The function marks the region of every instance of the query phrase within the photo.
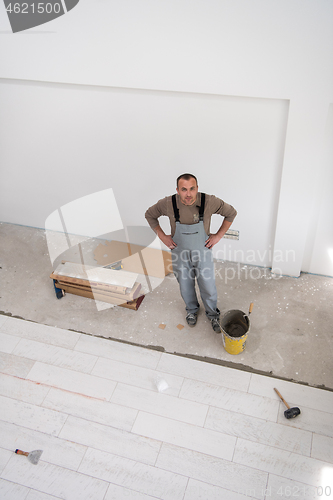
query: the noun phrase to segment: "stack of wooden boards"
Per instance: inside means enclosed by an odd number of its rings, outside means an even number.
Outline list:
[[[114,241],[105,241],[105,245],[101,243],[95,248],[94,257],[99,266],[91,266],[68,262],[62,262],[50,276],[54,281],[55,288],[60,290],[66,292],[137,310],[144,297],[141,290],[141,285],[137,281],[138,275],[147,277],[148,289],[154,289],[156,282],[152,285],[151,278],[162,279],[172,271],[172,260],[170,252],[130,243],[112,240]]]
[[[141,284],[136,281],[138,274],[122,270],[118,270],[106,269],[102,267],[90,266],[68,262],[62,262],[50,276],[54,281],[55,286],[68,293],[77,295],[137,310],[145,295],[140,294],[141,290]]]

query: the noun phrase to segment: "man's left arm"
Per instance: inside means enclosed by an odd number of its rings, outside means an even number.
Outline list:
[[[211,196],[209,202],[209,209],[212,214],[218,214],[224,217],[222,224],[219,229],[215,234],[210,234],[206,241],[205,246],[210,249],[217,244],[228,230],[237,214],[237,211],[231,206],[215,196]]]
[[[218,231],[214,234],[210,234],[207,240],[206,241],[205,246],[211,249],[215,245],[219,242],[230,227],[232,223],[233,222],[227,221],[229,220],[224,219],[222,224]]]

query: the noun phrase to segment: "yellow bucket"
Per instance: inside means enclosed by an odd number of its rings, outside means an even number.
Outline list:
[[[222,331],[222,339],[223,345],[226,351],[230,354],[236,355],[244,351],[248,334],[250,327],[250,322],[249,318],[243,311],[239,310],[231,310],[224,314],[220,323]]]

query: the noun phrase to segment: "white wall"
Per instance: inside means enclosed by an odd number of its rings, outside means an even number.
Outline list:
[[[328,126],[329,106],[333,100],[332,35],[333,3],[328,0],[287,1],[247,0],[185,1],[81,0],[77,7],[61,18],[27,32],[11,34],[4,7],[0,7],[1,91],[1,220],[40,227],[51,211],[76,198],[109,187],[114,189],[124,224],[144,224],[143,213],[146,207],[174,190],[174,177],[187,169],[199,176],[201,190],[217,194],[235,206],[239,213],[233,227],[240,230],[240,242],[225,240],[216,250],[231,252],[242,250],[245,261],[252,251],[257,254],[254,263],[271,266],[296,277],[301,270],[333,275],[333,262],[329,256],[323,269],[323,257],[333,245],[332,239],[322,234],[332,225],[330,212],[325,208],[331,198],[321,188],[333,152],[325,147],[325,137],[332,132]],[[319,202],[323,206],[314,246],[309,233]],[[279,259],[293,249],[294,259]]]
[[[70,86],[54,84],[24,84],[13,81],[1,82],[2,107],[11,118],[3,132],[3,145],[8,154],[3,170],[4,174],[2,201],[2,212],[4,220],[43,228],[49,214],[59,207],[85,195],[112,187],[124,225],[145,225],[144,213],[148,207],[162,197],[175,191],[175,180],[180,173],[190,171],[198,176],[200,189],[205,192],[211,192],[237,207],[245,206],[246,210],[240,209],[234,228],[240,230],[240,242],[228,240],[226,245],[220,244],[216,257],[262,265],[270,265],[271,260],[268,249],[273,247],[278,201],[276,186],[280,184],[288,107],[288,101],[176,93]],[[222,220],[217,215],[212,222],[212,230],[217,230]],[[170,227],[165,220],[163,224],[166,231]],[[20,137],[19,148],[16,137]]]
[[[333,206],[333,198],[332,194],[333,182],[333,104],[330,108],[324,134],[322,152],[320,159],[325,168],[323,175],[319,178],[313,193],[311,218],[309,222],[306,245],[306,249],[302,266],[302,270],[310,272],[315,272],[323,275],[327,274],[332,276],[333,248],[333,226],[332,222]],[[313,180],[317,177],[315,167],[311,176]]]

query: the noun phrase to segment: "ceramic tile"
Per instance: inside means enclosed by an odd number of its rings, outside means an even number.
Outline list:
[[[286,499],[291,500],[295,499],[304,500],[330,500],[333,495],[325,495],[325,488],[324,488],[319,484],[315,487],[278,476],[270,474],[266,490],[266,500],[280,500]],[[330,490],[326,490],[327,494]]]
[[[208,406],[199,403],[183,400],[166,394],[143,389],[119,383],[116,388],[112,396],[111,401],[120,405],[126,406],[177,420],[202,426],[203,427],[208,410]]]
[[[18,319],[14,318],[8,318],[6,322],[2,325],[1,330],[2,332],[10,335],[29,339],[71,349],[75,346],[81,334],[67,330]]]
[[[228,388],[247,392],[248,387],[250,382],[251,374],[247,372],[226,367],[219,365],[204,362],[188,358],[162,353],[157,369],[163,372],[172,374],[191,379]]]
[[[2,326],[4,324],[8,317],[2,314],[0,314],[0,330]]]
[[[0,498],[30,500],[86,500],[110,500],[128,498],[135,500],[169,499],[176,500],[246,500],[279,500],[283,498],[330,498],[324,491],[333,493],[333,428],[332,424],[333,402],[332,392],[305,386],[187,358],[12,318],[0,318],[0,342],[4,351],[0,355]],[[274,391],[275,385],[290,404],[301,408],[301,414],[295,419],[287,420],[284,416],[284,407]],[[13,454],[15,448],[44,450],[37,468],[25,458]],[[169,386],[165,392],[158,392],[156,381],[164,378]]]
[[[19,342],[20,340],[19,338],[5,333],[0,333],[0,351],[4,353],[11,353]]]
[[[95,422],[126,430],[131,430],[138,412],[137,410],[104,401],[99,400],[89,397],[52,388],[45,399],[42,406],[54,410]]]
[[[0,442],[2,447],[12,451],[18,448],[25,451],[31,451],[37,449],[44,450],[41,458],[43,461],[71,469],[76,471],[86,451],[86,447],[47,434],[43,432],[34,431],[11,423],[1,422],[0,429]],[[23,456],[22,460],[27,460]]]
[[[114,381],[121,382],[153,391],[157,392],[157,380],[162,379],[166,381],[169,387],[165,390],[165,394],[168,394],[178,396],[184,378],[173,375],[161,373],[154,370],[138,366],[125,362],[121,362],[104,358],[99,358],[92,372],[93,375],[107,378]]]
[[[25,457],[14,455],[10,460],[2,474],[3,478],[47,494],[55,496],[62,499],[79,500],[103,500],[108,486],[106,482],[57,466],[44,462],[40,460],[37,467],[26,460],[21,459]]]
[[[205,425],[206,428],[234,436],[243,438],[251,441],[269,445],[286,450],[305,455],[310,456],[312,436],[311,432],[294,429],[275,423],[222,409],[210,407]]]
[[[105,496],[105,500],[156,500],[157,497],[153,497],[144,493],[142,493],[120,486],[113,484],[109,484],[108,490]]]
[[[231,460],[233,455],[236,441],[235,437],[224,434],[200,427],[143,412],[139,412],[138,416],[133,427],[132,432],[144,436],[182,447],[216,457]]]
[[[59,433],[67,417],[68,416],[41,407],[9,398],[0,396],[0,421],[9,422],[29,429],[36,430],[55,436]]]
[[[45,493],[39,492],[35,490],[32,490],[30,489],[29,493],[26,499],[24,500],[58,500],[58,497],[52,496],[54,495],[49,495]]]
[[[76,351],[84,352],[116,361],[120,361],[139,366],[152,369],[155,369],[161,356],[160,352],[151,349],[147,349],[130,345],[123,343],[101,338],[94,337],[86,335],[82,335],[75,347]]]
[[[210,405],[251,416],[276,422],[279,402],[266,397],[259,396],[245,393],[241,391],[237,391],[201,382],[186,379],[181,390],[180,397],[189,400],[199,402]]]
[[[15,500],[13,499],[22,500],[27,500],[27,496],[30,490],[28,490],[30,489],[12,482],[1,479],[0,480],[0,498],[4,500]]]
[[[18,344],[13,351],[13,354],[19,356],[30,359],[69,369],[86,373],[90,373],[98,358],[94,356],[87,354],[73,351],[73,350],[47,344],[26,339],[20,339]]]
[[[2,472],[12,455],[12,452],[3,448],[0,448],[0,473]]]
[[[0,395],[13,399],[17,399],[24,402],[28,402],[33,404],[40,405],[49,391],[51,389],[47,386],[44,386],[40,384],[16,377],[4,374],[0,374]]]
[[[320,484],[323,468],[327,467],[327,463],[318,460],[282,450],[272,447],[255,443],[238,438],[233,460],[237,463],[245,465],[250,464],[254,468],[313,486]],[[330,466],[331,476],[331,481],[333,484],[333,466]]]
[[[330,437],[333,437],[333,419],[331,413],[324,412],[317,410],[305,408],[302,407],[300,415],[295,418],[291,419],[285,419],[284,412],[285,408],[282,403],[281,403],[278,415],[278,423],[285,426],[301,429],[316,433]]]
[[[25,378],[31,369],[35,361],[26,359],[10,354],[5,354],[0,352],[0,373],[4,373],[18,377]]]
[[[187,478],[181,475],[164,470],[138,462],[89,448],[79,469],[83,474],[89,474],[93,476],[140,493],[163,500],[183,500],[184,493],[187,483]]]
[[[251,500],[255,498],[246,494],[236,493],[231,491],[196,480],[190,479],[187,487],[185,496],[184,500],[243,500]]]
[[[49,365],[44,363],[36,362],[27,376],[27,379],[73,392],[96,398],[96,399],[109,400],[115,387],[116,383],[105,379],[63,368]]]
[[[333,463],[333,438],[329,438],[329,437],[316,434],[313,435],[312,450],[311,455],[312,457],[326,462]],[[332,491],[332,497],[333,495],[333,489]]]
[[[238,494],[248,495],[260,500],[264,500],[262,493],[266,486],[268,474],[264,472],[245,466],[207,455],[168,444],[163,444],[158,459],[156,463],[156,467],[173,472],[216,486],[226,489]]]
[[[104,451],[117,454],[123,457],[132,458],[147,464],[154,464],[160,448],[160,442],[133,434],[126,431],[107,426],[93,422],[74,417],[69,417],[60,433],[60,437],[84,445]]]
[[[274,392],[274,387],[276,387],[286,401],[291,407],[296,406],[301,408],[304,407],[314,409],[326,412],[333,413],[333,392],[286,381],[276,379],[255,374],[252,374],[249,389],[249,393],[272,398],[272,399],[280,401],[279,396]]]

